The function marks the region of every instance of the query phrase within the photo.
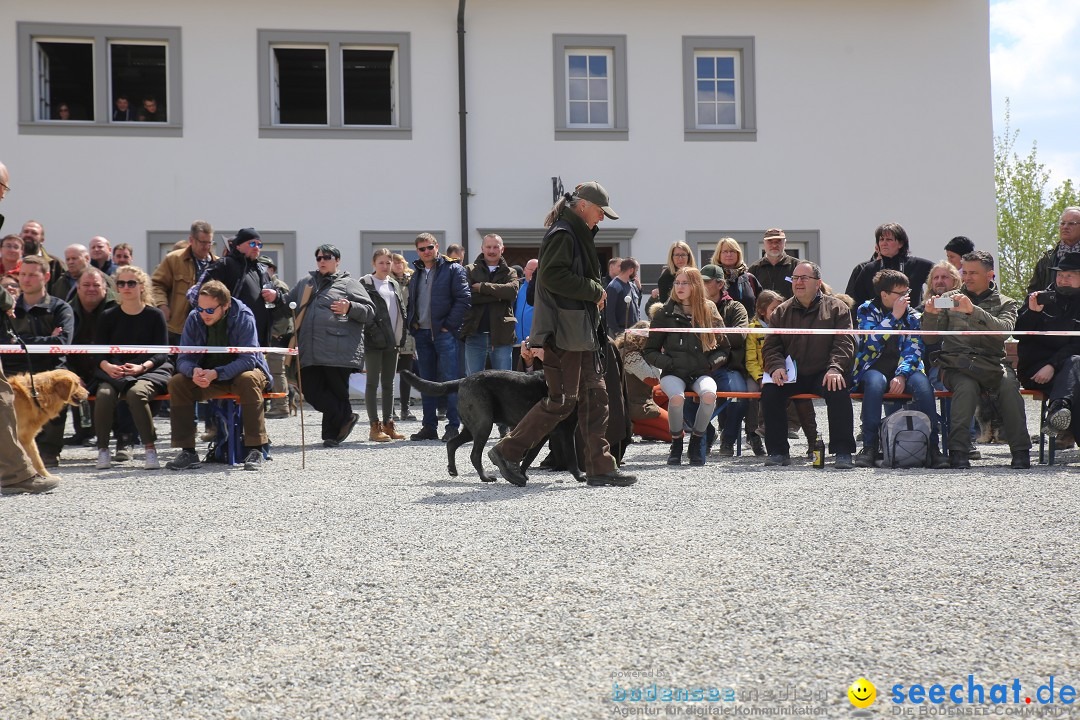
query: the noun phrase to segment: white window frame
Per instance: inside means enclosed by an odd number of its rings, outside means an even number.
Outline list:
[[[614,127],[613,86],[612,77],[613,73],[614,55],[613,50],[601,48],[569,48],[565,54],[566,90],[566,127],[571,129],[596,128],[609,129]],[[592,57],[601,57],[605,59],[606,73],[603,77],[605,88],[605,97],[601,100],[592,98],[592,81],[602,79],[591,76],[589,66]],[[584,57],[586,62],[586,74],[584,78],[572,77],[570,69],[571,57]],[[572,118],[574,103],[585,102],[589,121],[582,123],[575,123]],[[574,80],[584,80],[586,85],[586,99],[582,101],[573,99],[570,86]],[[599,105],[601,102],[606,108],[607,121],[602,123],[590,121],[594,104]]]
[[[755,37],[728,36],[724,37],[683,36],[684,137],[685,141],[756,141],[757,131],[755,71]],[[734,125],[703,125],[698,123],[697,62],[698,57],[735,57],[735,95],[736,121]]]
[[[272,123],[275,127],[298,128],[310,127],[315,128],[328,127],[330,117],[330,64],[329,47],[325,45],[311,44],[281,43],[271,43],[268,48],[271,73],[271,101]],[[324,80],[327,102],[326,108],[328,123],[305,124],[297,123],[281,123],[280,118],[280,97],[278,75],[278,63],[275,50],[319,50],[323,52],[325,66],[327,70]]]
[[[110,101],[108,122],[121,122],[112,120],[114,104],[111,100],[116,97],[116,91],[112,86],[113,71],[111,49],[113,45],[139,45],[165,47],[166,66],[169,67],[171,61],[168,42],[157,40],[146,40],[110,37],[106,44],[106,83],[108,87],[108,95]],[[166,112],[171,118],[171,89],[167,85],[167,97],[165,98]],[[128,98],[129,104],[136,113],[140,108],[138,99]],[[139,121],[122,121],[126,124]]]
[[[382,51],[389,50],[393,53],[391,62],[390,79],[391,86],[390,105],[391,121],[389,125],[346,124],[345,119],[345,85],[343,81],[340,85],[342,116],[342,123],[344,127],[353,128],[399,128],[398,112],[399,104],[398,92],[399,88],[398,77],[398,71],[400,48],[395,46],[364,44],[345,44],[340,46],[339,55],[339,60],[344,66],[344,53],[348,50],[371,50]]]
[[[742,112],[740,70],[741,54],[737,52],[724,50],[696,50],[694,54],[695,110],[695,128],[701,130],[727,130],[742,128]],[[733,76],[729,78],[702,78],[697,75],[698,60],[703,58],[714,60],[724,58],[733,60],[734,68]],[[732,102],[721,101],[716,97],[710,101],[703,101],[698,94],[700,90],[700,82],[711,82],[715,93],[715,87],[719,82],[729,80],[734,84],[735,91]],[[720,105],[733,105],[735,117],[733,123],[701,123],[698,111],[703,102],[713,105],[718,116]]]
[[[258,30],[258,68],[259,134],[260,138],[318,138],[387,139],[412,139],[410,34],[398,32],[358,32]],[[327,61],[327,123],[314,125],[281,124],[277,120],[276,103],[277,93],[273,52],[274,48],[325,48]],[[392,73],[392,125],[345,125],[344,116],[343,51],[353,49],[393,50]]]
[[[555,140],[628,140],[627,60],[626,35],[589,35],[557,34],[553,36]],[[609,115],[607,124],[571,124],[569,110],[569,57],[575,54],[601,54],[608,54],[608,105]]]
[[[18,106],[20,134],[79,135],[120,135],[174,137],[182,137],[182,36],[180,27],[103,25],[29,22],[16,22],[18,54]],[[110,48],[114,44],[134,44],[163,45],[166,49],[166,90],[164,101],[168,116],[167,122],[111,122],[113,113]],[[38,44],[42,42],[71,43],[87,43],[93,45],[92,92],[95,120],[57,120],[41,117],[41,59]]]

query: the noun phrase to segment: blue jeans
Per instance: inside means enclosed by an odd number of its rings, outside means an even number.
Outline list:
[[[720,439],[723,444],[734,444],[739,437],[740,427],[748,408],[748,399],[730,399],[724,407],[725,419]],[[721,368],[710,373],[717,383],[717,392],[747,392],[746,379],[740,371]],[[722,405],[718,398],[718,408]]]
[[[468,336],[464,341],[465,349],[465,374],[470,375],[485,369],[487,358],[490,354],[492,369],[503,370],[512,370],[511,362],[513,345],[507,345],[491,346],[491,332],[484,332]]]
[[[874,447],[878,444],[883,404],[883,397],[891,380],[877,370],[869,369],[862,375],[860,383],[864,396],[862,402],[862,428],[865,447]],[[938,436],[938,417],[936,413],[933,389],[927,376],[919,372],[913,372],[907,379],[905,392],[912,395],[915,408],[928,416],[932,424],[932,435],[931,442],[936,445]],[[900,408],[900,403],[889,402],[888,415]]]
[[[416,360],[417,374],[423,379],[441,382],[459,379],[458,360],[458,343],[452,332],[435,332],[434,340],[430,331],[421,329],[414,336],[416,343]],[[423,399],[423,426],[437,428],[437,404],[438,398],[424,394]],[[457,393],[452,393],[447,398],[447,426],[457,428],[460,424],[457,403]]]

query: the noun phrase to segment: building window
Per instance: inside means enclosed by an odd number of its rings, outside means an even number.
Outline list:
[[[411,138],[411,117],[409,39],[408,33],[379,33],[259,31],[260,137],[332,137]]]
[[[555,75],[555,136],[557,140],[603,139],[628,139],[626,76],[626,36],[555,35],[554,39]]]
[[[394,63],[396,51],[392,49],[364,48],[346,48],[342,50],[343,82],[344,124],[350,126],[392,126],[396,124],[394,90]]]
[[[274,47],[272,51],[274,62],[274,95],[275,125],[327,125],[327,70],[326,50],[321,48]]]
[[[754,83],[754,39],[750,37],[683,37],[684,96],[684,139],[689,140],[756,140],[756,97]]]
[[[736,80],[738,57],[735,53],[699,52],[695,54],[695,69],[697,129],[732,129],[740,127],[740,110],[736,88]]]
[[[576,128],[612,128],[610,109],[611,57],[610,51],[569,51],[566,56],[567,64],[567,127]]]
[[[52,134],[120,134],[181,136],[181,33],[180,28],[57,24],[47,23],[18,23],[19,66],[19,125],[21,133]]]
[[[745,265],[752,265],[762,258],[765,250],[762,230],[715,230],[713,231],[686,231],[685,240],[692,248],[696,248],[698,257],[703,265],[709,263],[721,238],[730,237],[738,242],[743,251]],[[821,257],[820,230],[785,229],[786,237],[785,252],[794,257],[820,263]]]

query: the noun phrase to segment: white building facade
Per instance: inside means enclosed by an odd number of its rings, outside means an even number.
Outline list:
[[[99,234],[135,246],[137,264],[153,266],[195,219],[207,219],[224,234],[249,225],[259,229],[289,282],[313,267],[313,248],[328,241],[342,248],[346,269],[367,273],[373,247],[410,250],[416,232],[433,231],[444,243],[465,243],[471,261],[485,231],[502,233],[512,262],[535,255],[554,182],[601,181],[622,219],[602,223],[598,243],[605,254],[638,257],[653,278],[672,241],[685,239],[707,257],[719,236],[733,235],[757,258],[764,228],[784,227],[796,252],[821,263],[826,281],[843,288],[851,268],[871,254],[875,226],[893,220],[906,226],[914,254],[937,260],[949,238],[963,233],[981,248],[996,250],[987,4],[984,0],[701,0],[520,3],[494,0],[402,0],[398,3],[332,0],[158,3],[6,0],[0,8],[0,37],[10,50],[0,82],[0,158],[10,169],[14,190],[4,202],[8,233],[30,218],[43,222],[50,253]],[[460,132],[458,12],[464,6],[465,143]],[[115,114],[120,95],[128,97],[128,115]],[[153,96],[157,106],[143,119],[144,98]]]

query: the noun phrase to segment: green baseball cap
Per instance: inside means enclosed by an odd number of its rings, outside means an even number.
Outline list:
[[[619,215],[610,207],[610,197],[607,191],[598,183],[594,181],[590,181],[579,185],[575,188],[574,195],[601,207],[606,217],[615,220],[619,219]]]
[[[700,273],[705,280],[723,280],[725,279],[723,270],[718,265],[712,264],[707,264],[700,269]]]

